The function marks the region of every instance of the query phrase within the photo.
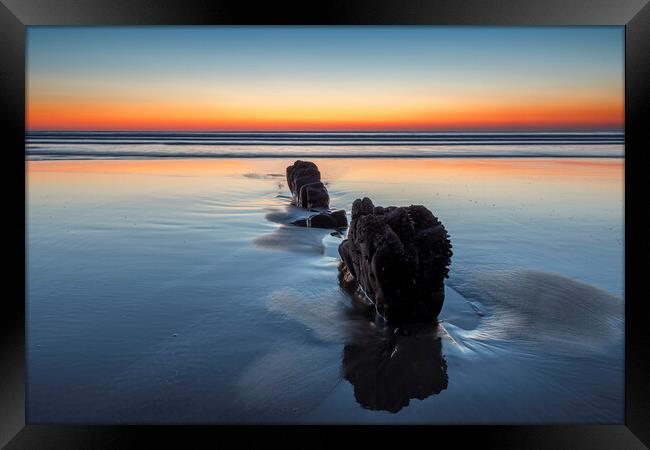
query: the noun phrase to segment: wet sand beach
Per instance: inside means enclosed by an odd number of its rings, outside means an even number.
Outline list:
[[[620,423],[623,419],[624,160],[620,158],[314,158],[329,192],[331,206],[349,211],[354,199],[368,195],[380,206],[424,204],[444,223],[455,249],[440,323],[395,332],[371,321],[355,310],[337,284],[338,244],[342,241],[329,230],[299,228],[286,224],[292,213],[284,169],[296,158],[193,158],[27,161],[27,408],[29,423]]]

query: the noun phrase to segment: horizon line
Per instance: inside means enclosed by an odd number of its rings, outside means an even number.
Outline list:
[[[207,130],[185,129],[171,129],[167,130],[151,129],[126,130],[122,129],[107,130],[99,129],[26,129],[25,133],[137,133],[226,133],[233,134],[254,133],[275,134],[298,133],[340,134],[361,133],[376,134],[383,133],[406,134],[429,133],[437,133],[441,134],[448,133],[470,134],[475,133],[578,133],[617,133],[624,134],[625,128],[618,129],[608,128],[606,129],[483,129],[461,130],[456,129],[444,130],[327,130],[239,130]]]

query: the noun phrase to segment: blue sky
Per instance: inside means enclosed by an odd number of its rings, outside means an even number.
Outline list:
[[[624,27],[182,27],[28,27],[27,44],[28,120],[32,128],[82,128],[102,125],[101,110],[118,112],[120,100],[125,110],[141,109],[142,118],[128,115],[134,126],[174,127],[174,108],[203,114],[184,121],[177,118],[178,126],[197,124],[199,128],[260,126],[274,128],[318,125],[345,128],[345,119],[354,127],[363,124],[365,114],[370,125],[387,128],[444,128],[463,127],[463,111],[469,118],[467,127],[481,127],[481,117],[503,113],[503,123],[488,126],[518,128],[517,116],[530,109],[530,123],[538,116],[544,127],[569,128],[578,126],[611,128],[622,122],[624,74]],[[106,123],[129,129],[129,124],[107,116]],[[65,120],[49,116],[58,107]],[[335,108],[340,108],[342,120],[336,120]],[[548,121],[555,110],[559,122]],[[246,124],[246,115],[254,117]]]

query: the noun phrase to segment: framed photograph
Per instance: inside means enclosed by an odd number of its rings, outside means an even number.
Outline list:
[[[645,448],[649,445],[647,336],[641,283],[646,242],[639,198],[647,160],[650,8],[646,1],[492,2],[341,2],[304,8],[178,1],[146,2],[1,0],[2,102],[10,206],[8,238],[12,245],[3,319],[0,443],[7,448],[117,448],[150,445],[153,439],[170,446],[187,446],[187,439],[221,439],[225,431],[252,439],[251,431],[291,432],[294,439],[334,438],[332,431],[359,431],[371,441],[410,435],[499,448]]]

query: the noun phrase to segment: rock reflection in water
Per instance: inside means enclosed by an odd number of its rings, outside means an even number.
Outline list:
[[[372,410],[382,410],[394,413],[409,405],[411,399],[422,400],[447,388],[448,382],[447,365],[442,353],[441,330],[437,324],[427,324],[402,328],[371,326],[366,332],[358,333],[344,345],[342,360],[342,376],[353,385],[355,398],[362,407]]]

